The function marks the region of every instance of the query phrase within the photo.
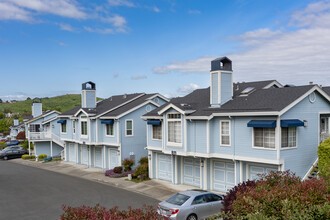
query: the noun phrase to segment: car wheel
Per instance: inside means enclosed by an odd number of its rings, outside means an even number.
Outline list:
[[[8,160],[8,157],[6,156],[5,155],[4,160]]]
[[[192,214],[188,216],[187,219],[188,220],[197,220],[197,216],[194,214]]]

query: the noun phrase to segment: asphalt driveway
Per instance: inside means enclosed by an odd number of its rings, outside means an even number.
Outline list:
[[[58,219],[62,211],[61,206],[64,204],[76,207],[76,206],[87,205],[92,206],[98,203],[103,206],[110,208],[117,206],[121,209],[125,209],[129,206],[136,208],[140,208],[144,204],[155,206],[160,201],[139,194],[118,188],[79,178],[36,168],[0,160],[0,219]]]

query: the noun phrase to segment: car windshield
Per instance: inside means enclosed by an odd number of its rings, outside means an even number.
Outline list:
[[[167,200],[166,201],[166,202],[177,205],[181,206],[184,203],[190,198],[189,196],[178,193]]]

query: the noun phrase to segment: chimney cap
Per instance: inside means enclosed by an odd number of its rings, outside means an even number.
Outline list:
[[[41,98],[35,97],[32,101],[32,103],[42,103],[42,99]]]
[[[96,84],[91,81],[89,81],[82,84],[82,90],[96,90]]]
[[[232,61],[228,58],[225,56],[224,57],[220,57],[215,59],[211,61],[211,71],[222,70],[227,70],[232,71]]]

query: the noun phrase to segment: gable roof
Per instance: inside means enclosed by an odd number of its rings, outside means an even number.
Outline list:
[[[112,96],[107,99],[101,101],[96,104],[96,108],[81,108],[81,106],[77,106],[74,108],[58,116],[60,117],[64,117],[77,116],[81,111],[93,117],[117,117],[130,110],[146,102],[154,102],[149,99],[156,95],[160,95],[156,93],[151,94],[139,93],[133,93],[135,94],[130,94],[118,95]],[[157,106],[160,106],[156,103],[153,103]]]
[[[330,86],[326,87],[322,87],[322,88],[330,97]]]
[[[48,111],[44,111],[41,115],[31,119],[23,123],[27,124],[30,123],[39,119],[47,116],[53,113],[55,113],[59,114],[61,113],[55,110],[46,110]]]
[[[274,80],[269,81],[254,82],[234,84],[240,86],[236,93],[234,92],[233,98],[224,104],[219,108],[214,108],[210,107],[210,88],[198,89],[183,97],[178,98],[174,98],[168,103],[142,116],[145,118],[159,117],[162,112],[167,109],[169,105],[173,105],[191,117],[209,117],[212,115],[237,113],[261,113],[265,112],[272,113],[276,112],[277,114],[282,111],[291,104],[304,95],[317,89],[319,92],[324,93],[317,85],[313,85],[274,88],[267,86],[274,82]],[[252,86],[256,89],[246,96],[240,96],[240,91]],[[232,88],[235,90],[235,86]]]

